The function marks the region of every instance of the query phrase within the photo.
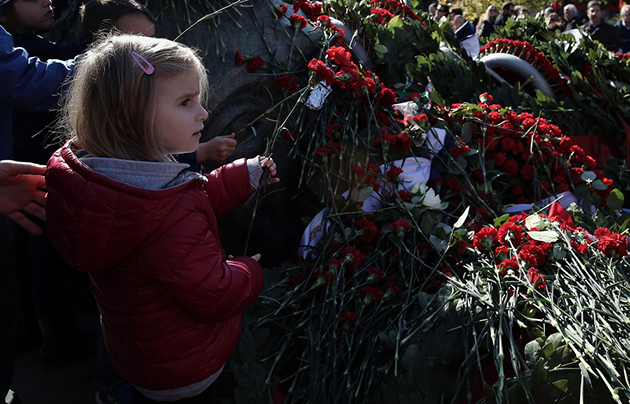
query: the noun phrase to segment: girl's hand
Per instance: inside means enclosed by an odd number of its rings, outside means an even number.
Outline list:
[[[275,163],[271,157],[259,157],[259,161],[260,165],[263,170],[268,169],[268,177],[267,181],[269,184],[276,183],[280,181],[280,179],[275,177],[277,173],[277,168]]]

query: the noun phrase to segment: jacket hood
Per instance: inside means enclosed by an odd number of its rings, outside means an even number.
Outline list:
[[[86,157],[84,161],[79,158],[83,153],[74,149],[70,141],[50,158],[46,172],[47,190],[47,227],[49,236],[62,256],[77,269],[87,272],[101,271],[116,265],[138,247],[148,243],[173,219],[171,213],[186,194],[184,190],[190,187],[198,187],[202,193],[205,177],[183,170],[188,166],[177,163],[155,163]]]

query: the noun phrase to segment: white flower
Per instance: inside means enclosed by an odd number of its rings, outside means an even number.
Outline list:
[[[525,220],[525,227],[530,231],[538,230],[542,230],[545,226],[546,225],[545,221],[542,217],[537,214],[533,214],[528,216]]]
[[[435,194],[435,192],[432,188],[428,188],[422,200],[423,205],[429,208],[430,209],[441,209],[441,204],[442,206],[441,200],[439,196]]]

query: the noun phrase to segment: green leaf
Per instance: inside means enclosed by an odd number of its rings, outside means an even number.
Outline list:
[[[553,256],[556,260],[563,260],[566,258],[567,254],[566,250],[564,248],[560,243],[553,244],[553,248],[552,252]]]
[[[612,210],[617,211],[622,209],[624,204],[625,200],[623,193],[618,189],[614,188],[610,193],[607,199],[607,206]]]
[[[440,105],[445,105],[446,103],[439,93],[436,91],[431,91],[428,96],[431,101]]]
[[[563,392],[563,393],[567,393],[568,389],[568,384],[569,386],[568,380],[564,379],[560,380],[559,380],[551,384],[554,386]]]
[[[528,234],[533,240],[549,243],[553,243],[557,241],[559,236],[557,232],[553,231],[529,231]]]
[[[362,202],[368,199],[373,193],[373,187],[369,187],[369,186],[360,190],[360,192],[357,200],[355,201],[359,202]]]
[[[532,372],[531,379],[531,385],[532,391],[536,388],[534,387],[544,386],[548,384],[548,372],[545,367],[544,360],[540,359],[536,364]]]
[[[608,189],[608,186],[600,180],[598,179],[592,183],[592,187],[597,190],[602,191]]]
[[[582,199],[587,197],[590,195],[590,191],[588,186],[584,185],[580,185],[575,188],[575,194],[578,199]]]
[[[446,240],[443,240],[432,234],[429,238],[430,243],[431,243],[436,251],[436,252],[441,253],[445,251],[448,245]]]
[[[472,126],[469,122],[465,122],[462,126],[462,132],[460,136],[460,138],[465,144],[469,144],[472,140]]]
[[[524,351],[526,360],[529,367],[534,367],[543,356],[543,352],[541,347],[537,340],[533,340],[526,344]]]
[[[597,179],[597,175],[594,172],[590,171],[585,171],[580,176],[582,180],[586,182],[590,182],[595,180]]]
[[[431,219],[431,215],[429,215],[429,211],[428,211],[423,214],[420,222],[420,226],[423,233],[423,234],[428,235],[432,233],[433,226],[433,222]]]
[[[494,219],[493,221],[493,225],[496,227],[498,227],[509,220],[510,216],[509,214],[505,214],[501,216]]]
[[[373,50],[381,54],[384,54],[388,52],[388,48],[385,46],[381,44],[378,44],[373,47]]]

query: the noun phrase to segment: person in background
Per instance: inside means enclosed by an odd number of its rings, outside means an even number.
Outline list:
[[[530,15],[530,13],[528,9],[521,5],[516,5],[514,11],[514,19],[517,20],[525,17]]]
[[[621,40],[621,50],[624,54],[630,52],[630,5],[625,4],[620,11],[620,20],[614,25],[618,30],[620,34]]]
[[[51,0],[9,0],[0,9],[0,23],[13,37],[15,46],[26,48],[30,55],[36,55],[40,60],[57,59],[64,60],[71,59],[85,50],[86,46],[85,42],[63,42],[57,43],[46,40],[39,33],[49,30],[54,24],[54,15]]]
[[[547,28],[552,31],[557,31],[562,32],[564,31],[564,27],[560,18],[554,11],[547,16],[546,20]]]
[[[593,40],[598,41],[610,51],[615,52],[619,52],[621,47],[621,38],[620,31],[616,28],[604,21],[602,17],[603,13],[602,3],[597,0],[588,1],[587,8],[587,15],[589,20],[582,28],[585,33]]]
[[[504,26],[507,22],[507,20],[513,18],[515,6],[514,3],[510,1],[506,1],[502,7],[502,12],[495,18],[494,25],[499,27]]]
[[[450,10],[450,6],[444,3],[440,3],[436,8],[437,12],[436,16],[436,20],[439,21],[444,17],[448,18]]]
[[[229,257],[219,240],[216,217],[245,202],[258,187],[279,181],[272,158],[260,157],[238,160],[205,175],[187,170],[188,166],[173,160],[172,154],[196,151],[208,113],[203,107],[208,89],[206,72],[199,56],[190,48],[172,41],[133,35],[113,35],[96,44],[79,65],[71,83],[64,109],[70,140],[50,159],[46,173],[48,229],[58,250],[75,268],[89,273],[102,317],[102,327],[111,363],[123,378],[133,384],[132,403],[212,403],[214,399],[213,385],[236,344],[241,330],[241,312],[254,301],[262,289],[263,271],[259,263],[260,255]]]
[[[479,37],[487,38],[491,35],[496,33],[494,26],[494,22],[498,13],[498,9],[494,6],[489,6],[484,14],[481,18],[478,24],[477,29],[477,33]]]
[[[25,212],[42,220],[46,220],[45,209],[45,181],[44,174],[45,166],[32,163],[12,161],[10,160],[0,160],[0,214],[7,217],[28,231],[33,234],[41,234],[42,230],[23,213]]]
[[[0,88],[0,160],[10,159],[13,151],[12,136],[12,106],[37,110],[46,110],[56,104],[62,83],[72,69],[73,61],[65,62],[54,60],[44,64],[35,58],[30,58],[24,49],[13,47],[13,37],[0,25],[0,75],[3,84]],[[9,229],[9,217],[0,215],[0,403],[17,404],[21,402],[20,397],[10,390],[14,369],[18,305],[13,233]],[[3,203],[1,214],[8,214],[22,225],[22,217],[20,212]],[[10,183],[14,177],[11,169],[5,177]],[[0,7],[6,4],[9,0],[0,0]],[[40,231],[31,228],[36,235]],[[4,168],[8,169],[7,163],[3,163]]]
[[[457,38],[460,42],[462,46],[467,52],[468,55],[472,58],[476,58],[479,54],[480,50],[480,46],[474,25],[466,20],[463,15],[455,15],[453,19],[453,27]]]
[[[550,7],[552,6],[548,7],[547,7],[542,10],[542,16],[546,21],[550,14],[555,12],[554,7]]]
[[[130,34],[137,34],[151,37],[155,37],[155,19],[150,10],[140,3],[134,0],[89,0],[80,7],[80,15],[83,26],[84,36],[88,43],[94,42],[96,34],[108,33],[113,30],[117,30],[123,33]]]
[[[563,11],[564,18],[566,22],[565,31],[574,29],[578,29],[582,24],[580,19],[578,15],[578,10],[574,4],[568,4],[564,6]]]
[[[39,235],[30,234],[20,227],[14,227],[17,265],[21,275],[21,285],[24,307],[31,307],[41,335],[40,358],[46,369],[64,365],[93,354],[96,350],[96,335],[98,320],[95,303],[90,291],[88,276],[77,272],[64,261],[55,250],[47,235],[45,221],[33,217],[33,221],[44,231]],[[55,21],[51,0],[11,0],[0,8],[0,22],[13,37],[15,45],[24,48],[31,55],[43,61],[50,59],[71,59],[83,52],[87,44],[83,42],[51,42],[37,34],[51,29]],[[57,117],[54,111],[37,112],[15,107],[13,119],[13,159],[45,164],[55,149],[48,147],[54,143],[55,132],[51,130]],[[35,341],[40,335],[35,331],[25,334]]]
[[[437,7],[438,3],[437,2],[433,2],[429,4],[427,11],[432,19],[437,20]]]
[[[449,19],[450,19],[452,23],[455,17],[455,16],[459,15],[463,16],[463,9],[460,7],[451,7],[449,13]]]

